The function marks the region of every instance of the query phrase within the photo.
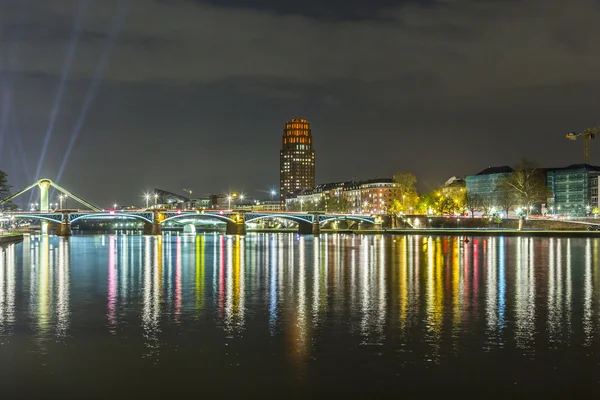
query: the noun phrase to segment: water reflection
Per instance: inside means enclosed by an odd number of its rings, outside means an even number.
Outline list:
[[[592,338],[593,322],[592,318],[593,308],[593,279],[592,262],[591,239],[586,239],[585,244],[585,259],[583,302],[583,328],[585,336],[585,345],[588,346],[591,344]]]
[[[59,338],[63,338],[69,335],[69,331],[71,315],[71,290],[70,269],[71,257],[69,240],[64,238],[50,238],[45,236],[28,239],[29,251],[25,250],[25,258],[30,261],[29,270],[26,274],[21,264],[16,261],[14,245],[4,249],[8,257],[4,258],[5,265],[2,269],[4,277],[0,282],[4,282],[4,286],[10,289],[6,298],[11,301],[7,304],[14,308],[14,277],[18,270],[24,272],[21,276],[29,278],[29,314],[36,336],[42,341],[49,338],[53,335]],[[13,316],[9,322],[17,323]]]
[[[161,317],[161,305],[163,262],[162,237],[147,237],[142,238],[144,246],[143,252],[144,256],[143,271],[144,280],[143,285],[143,298],[142,321],[143,334],[145,341],[146,350],[143,357],[157,360],[159,353],[160,346],[159,335],[161,331],[159,324]]]
[[[195,303],[196,317],[199,317],[201,311],[203,310],[205,301],[205,245],[206,237],[203,235],[195,237]]]
[[[12,332],[12,327],[15,321],[15,285],[16,279],[15,272],[15,246],[12,245],[5,248],[0,248],[0,336],[9,336]]]
[[[535,332],[535,304],[534,300],[535,292],[535,281],[533,277],[534,268],[533,263],[533,238],[518,238],[517,241],[515,271],[515,300],[516,328],[515,337],[518,347],[525,349],[531,349],[533,342],[533,336]]]
[[[66,238],[60,238],[56,252],[56,267],[58,271],[56,279],[57,283],[56,298],[56,333],[58,337],[67,337],[70,324],[70,241]]]
[[[459,355],[469,345],[490,351],[511,346],[532,358],[541,347],[590,346],[598,345],[599,302],[598,239],[518,238],[473,238],[422,236],[361,236],[323,235],[319,238],[290,235],[250,235],[244,238],[212,234],[192,236],[166,235],[162,237],[114,235],[98,237],[30,237],[22,244],[2,247],[0,257],[0,337],[11,336],[20,323],[39,340],[58,337],[64,342],[71,339],[73,327],[103,321],[102,331],[111,338],[141,338],[144,357],[158,363],[162,350],[172,344],[174,332],[206,332],[215,327],[229,344],[254,335],[267,335],[273,340],[284,338],[287,360],[303,374],[316,354],[326,332],[335,332],[340,337],[350,337],[367,351],[381,352],[391,344],[407,353],[418,348],[423,359],[440,363],[447,354]]]
[[[220,280],[225,280],[224,307],[224,312],[223,325],[226,331],[231,334],[235,333],[239,334],[244,326],[244,238],[227,237],[226,250],[226,268],[221,270],[221,275]]]

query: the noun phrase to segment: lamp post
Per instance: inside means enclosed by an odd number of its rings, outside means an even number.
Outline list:
[[[63,207],[63,200],[65,196],[62,194],[60,194],[59,197],[59,202],[60,208],[62,211]]]
[[[271,197],[271,201],[275,200],[274,199],[274,195],[275,197],[276,192],[273,188],[270,192]]]
[[[114,206],[114,210],[118,209],[117,208],[117,203],[114,203],[113,206]]]
[[[302,213],[303,209],[303,199],[300,199],[300,207],[301,205],[300,210]]]
[[[146,202],[146,208],[150,207],[149,206],[150,193],[149,195],[149,193],[145,193],[144,197]]]
[[[232,197],[230,194],[227,198],[228,202],[228,209],[231,210],[231,203]]]
[[[157,205],[158,193],[154,193],[154,203],[155,207]]]

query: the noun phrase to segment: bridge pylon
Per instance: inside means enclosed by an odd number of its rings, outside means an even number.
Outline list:
[[[318,216],[323,213],[316,212],[312,214],[312,222],[306,221],[308,222],[299,222],[298,227],[298,234],[302,234],[318,236],[320,235],[320,230],[321,228]]]
[[[153,222],[144,222],[143,235],[161,235],[162,233],[161,222],[165,219],[165,215],[159,210],[153,210]]]
[[[246,235],[247,232],[244,214],[241,212],[229,216],[234,221],[230,222],[227,222],[226,229],[226,235]]]
[[[71,225],[69,219],[69,215],[67,212],[63,212],[63,218],[61,223],[57,225],[56,232],[57,236],[62,236],[66,237],[72,235]]]

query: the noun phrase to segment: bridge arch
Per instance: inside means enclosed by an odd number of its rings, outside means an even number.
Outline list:
[[[36,219],[42,221],[46,221],[54,223],[61,223],[63,218],[62,214],[48,214],[48,216],[44,215],[34,214],[8,214],[6,215],[14,218],[25,219]],[[50,217],[50,215],[54,216],[55,217]]]
[[[224,215],[216,214],[189,213],[182,213],[166,218],[160,222],[161,225],[167,222],[173,221],[179,219],[187,218],[192,219],[192,218],[205,219],[216,219],[228,223],[235,223],[236,221]]]
[[[130,214],[112,213],[100,213],[86,214],[76,215],[69,221],[72,223],[84,219],[108,219],[112,220],[125,219],[135,219],[150,223],[154,222],[153,221],[141,215],[134,214]]]
[[[295,222],[299,224],[310,224],[313,222],[305,217],[292,215],[278,214],[267,214],[265,215],[254,216],[244,222],[247,223],[251,223],[259,220],[276,218],[281,219],[289,220]]]
[[[372,225],[376,224],[375,218],[371,217],[372,218],[358,216],[348,215],[341,215],[337,216],[326,216],[325,218],[321,218],[319,222],[322,225],[332,222],[336,221],[340,221],[349,220],[367,223]]]

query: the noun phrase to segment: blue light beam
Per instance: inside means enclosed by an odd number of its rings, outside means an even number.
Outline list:
[[[81,33],[85,12],[89,3],[89,0],[82,1],[80,0],[74,22],[73,31],[74,36],[71,40],[61,74],[59,86],[56,94],[51,112],[49,125],[46,131],[40,157],[35,174],[35,180],[39,179],[41,170],[52,135],[56,120],[62,101],[63,94],[66,86],[66,82],[70,72],[73,59],[76,52],[80,34]]]
[[[108,40],[102,53],[100,61],[96,68],[90,85],[86,94],[80,114],[76,124],[71,134],[67,149],[57,175],[56,182],[60,182],[61,178],[74,146],[86,118],[88,110],[94,97],[108,63],[110,54],[115,44],[117,36],[121,29],[131,1],[129,0],[120,0],[116,16],[109,28]]]
[[[16,117],[14,111],[11,114],[11,127],[12,133],[9,137],[14,148],[14,153],[20,158],[22,166],[21,167],[24,173],[26,178],[26,182],[31,182],[32,180],[31,173],[28,162],[26,158],[26,154],[23,145],[21,133],[19,128],[17,124]]]

